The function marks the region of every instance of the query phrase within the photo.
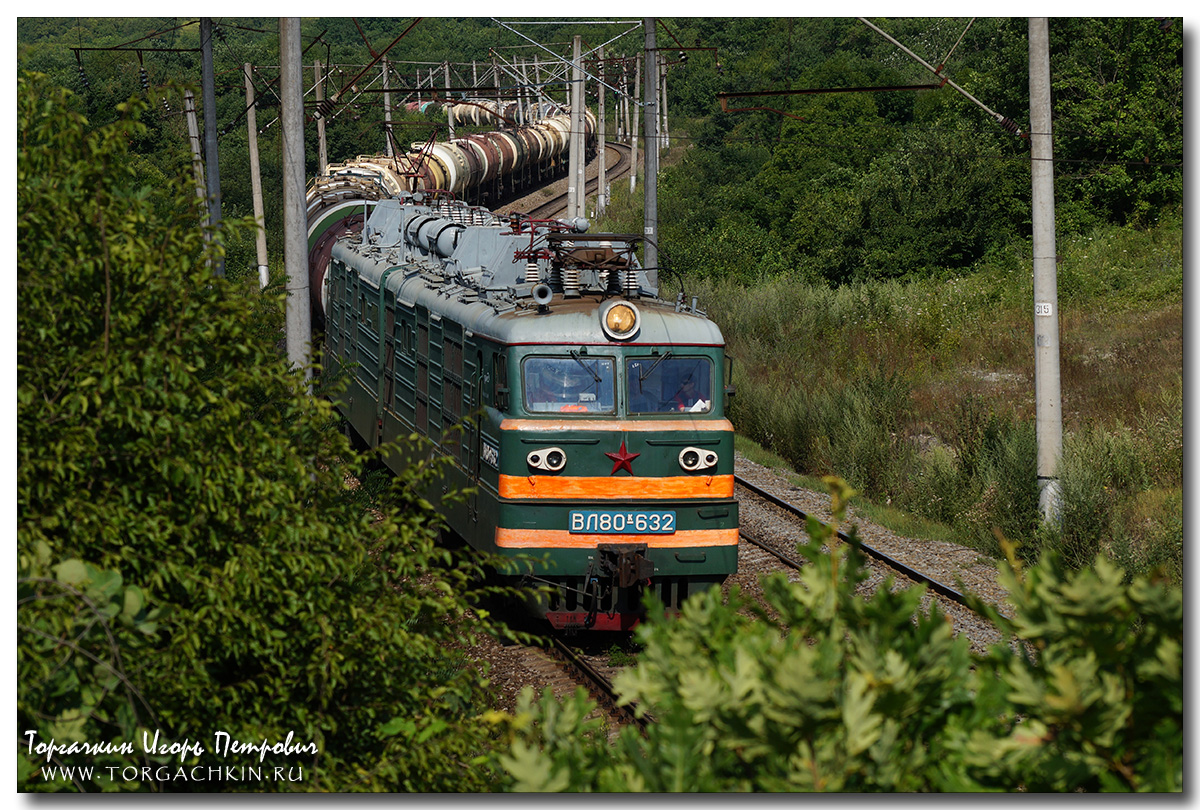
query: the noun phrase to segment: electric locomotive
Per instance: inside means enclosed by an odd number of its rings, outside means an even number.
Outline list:
[[[452,459],[445,486],[467,494],[442,508],[449,526],[472,546],[512,561],[502,572],[544,586],[533,607],[556,628],[627,630],[640,620],[642,595],[652,591],[671,611],[690,594],[718,585],[736,569],[739,519],[733,484],[733,432],[724,412],[731,388],[721,332],[694,304],[659,300],[655,275],[638,265],[635,235],[586,234],[586,222],[533,221],[520,215],[499,216],[437,193],[403,191],[371,203],[362,231],[342,235],[330,246],[314,301],[323,309],[325,367],[345,369],[352,382],[337,404],[354,431],[372,445],[417,432]],[[393,456],[386,461],[396,469],[415,460]]]

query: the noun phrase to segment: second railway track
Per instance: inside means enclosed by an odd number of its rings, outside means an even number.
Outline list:
[[[631,166],[631,147],[618,143],[610,143],[605,145],[608,152],[617,158],[613,165],[606,166],[606,177],[610,181],[626,176]],[[534,219],[550,219],[565,211],[568,193],[565,188],[548,199],[525,211]],[[586,181],[585,194],[595,194],[598,188],[599,180],[598,175]],[[553,186],[556,190],[564,182],[560,181]],[[504,208],[514,208],[511,204]],[[597,162],[593,161],[589,168]],[[526,202],[531,198],[525,197]]]
[[[1006,642],[996,627],[966,606],[961,589],[948,583],[961,575],[970,591],[997,604],[1005,597],[1003,591],[995,586],[995,566],[972,550],[947,543],[900,538],[883,528],[847,518],[859,526],[858,541],[867,561],[870,577],[861,587],[865,592],[881,587],[890,575],[898,588],[906,582],[926,585],[928,590],[923,601],[926,610],[934,600],[959,633],[965,634],[975,650],[981,652],[991,645]],[[739,573],[735,577],[744,591],[757,592],[757,577],[771,570],[790,570],[799,565],[794,547],[808,536],[804,521],[811,511],[820,513],[820,507],[806,505],[802,508],[791,501],[798,496],[809,502],[820,499],[820,494],[799,490],[766,469],[739,460],[738,487],[743,526],[741,533],[743,551],[739,556]],[[747,470],[756,480],[747,480]]]

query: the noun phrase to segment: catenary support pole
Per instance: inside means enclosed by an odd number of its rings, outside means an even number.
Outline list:
[[[447,118],[447,142],[453,141],[455,137],[453,103],[447,91],[445,103]],[[448,60],[443,63],[445,88],[449,90],[451,86],[450,66]]]
[[[251,183],[253,212],[256,225],[256,253],[260,284],[260,289],[266,288],[269,280],[269,275],[261,174],[257,136],[255,88],[252,79],[252,69],[250,63],[244,63],[244,70],[246,93],[249,165]]]
[[[218,140],[212,43],[212,19],[206,17],[200,19],[202,62],[202,90],[204,129],[204,144],[210,233],[216,238],[216,232],[222,222],[218,151]],[[220,256],[215,256],[213,264],[214,276],[224,277],[224,259]]]
[[[310,346],[311,340],[311,322],[305,193],[304,94],[301,59],[302,51],[299,18],[280,18],[281,74],[280,78],[283,149],[284,232],[285,236],[284,257],[287,277],[286,322],[286,342],[288,358],[293,368],[303,369],[306,382],[311,380]]]
[[[189,136],[189,143],[192,155],[193,173],[197,196],[203,206],[206,201],[206,186],[202,156],[202,151],[193,91],[189,88],[184,91],[184,106]],[[208,240],[207,231],[204,238]]]
[[[653,288],[657,288],[658,248],[657,206],[658,140],[657,126],[658,120],[658,54],[655,35],[656,18],[645,18],[645,108],[643,116],[645,165],[644,188],[644,231],[645,239],[643,264],[646,269],[648,283]]]
[[[605,86],[602,81],[597,83],[598,99],[598,120],[597,127],[598,149],[598,180],[596,210],[597,219],[604,216],[606,208],[607,187],[606,172],[606,135]],[[600,67],[598,73],[603,70],[604,60],[603,56],[604,50],[601,45],[597,52],[597,62]]]
[[[641,112],[641,55],[639,54],[635,59],[633,119],[630,131],[632,135],[632,145],[630,175],[630,193],[633,194],[636,188],[636,179],[639,167],[638,154],[639,116]]]
[[[579,157],[576,167],[576,176],[575,180],[577,188],[576,204],[577,212],[575,216],[582,218],[587,216],[586,201],[586,170],[587,166],[586,133],[587,122],[585,73],[582,63],[582,37],[577,37],[577,48],[574,61],[576,73],[573,84],[578,104],[578,127],[572,127],[572,136],[575,141]]]
[[[662,149],[670,149],[670,135],[669,130],[667,80],[668,69],[666,63],[665,55],[661,61],[662,66],[661,75],[660,97],[661,105],[661,133]]]
[[[189,88],[184,91],[184,106],[189,136],[189,141],[192,157],[193,172],[197,197],[201,208],[207,208],[206,193],[206,185],[199,128],[193,91]],[[204,229],[204,240],[206,245],[211,242],[211,234],[209,230]]]
[[[1029,39],[1030,136],[1032,159],[1032,201],[1035,351],[1035,386],[1038,456],[1039,507],[1047,521],[1058,521],[1060,514],[1058,467],[1062,453],[1062,422],[1054,192],[1054,176],[1048,32],[1048,18],[1029,18]]]
[[[387,157],[392,157],[394,154],[391,134],[392,130],[391,105],[390,94],[390,68],[388,60],[385,57],[382,61],[382,78],[384,113],[385,143]]]
[[[568,147],[569,153],[568,158],[567,218],[571,219],[581,216],[582,206],[581,201],[584,189],[579,186],[580,164],[585,161],[576,134],[582,130],[583,118],[580,100],[582,83],[582,73],[579,63],[581,55],[581,36],[577,35],[573,38],[572,76],[569,86],[568,98],[570,129]]]
[[[316,116],[317,121],[318,141],[318,168],[320,173],[324,174],[327,168],[327,149],[325,113]],[[319,106],[325,98],[324,65],[318,59],[314,64],[314,71],[315,99]]]

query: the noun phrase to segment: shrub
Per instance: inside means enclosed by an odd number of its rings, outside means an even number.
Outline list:
[[[1068,574],[1053,553],[1026,572],[1011,555],[1000,578],[1011,594],[1008,619],[992,607],[976,606],[1024,644],[995,646],[987,655],[973,656],[934,607],[927,615],[920,608],[922,588],[894,591],[885,585],[867,599],[856,592],[865,572],[855,545],[832,542],[831,531],[810,522],[811,541],[799,549],[807,561],[796,583],[778,574],[763,579],[764,604],[750,604],[735,591],[723,605],[715,590],[688,602],[679,616],[667,620],[658,609],[637,634],[645,652],[616,682],[621,700],[654,717],[644,736],[626,727],[611,745],[583,692],[561,703],[548,692],[538,700],[526,689],[516,715],[503,727],[511,748],[497,757],[509,790],[522,791],[1124,791],[1182,791],[1182,591],[1140,577],[1124,585],[1122,572],[1100,557],[1086,570]],[[834,514],[842,516],[848,489],[833,481]]]
[[[134,181],[124,156],[143,104],[131,102],[122,121],[96,129],[72,110],[72,96],[35,77],[19,79],[17,395],[18,739],[32,729],[42,741],[141,744],[143,732],[212,744],[220,730],[237,740],[282,742],[289,733],[318,751],[223,762],[304,768],[303,782],[153,783],[100,778],[71,782],[48,779],[41,767],[96,765],[84,753],[47,760],[46,751],[19,751],[20,790],[140,788],[262,790],[465,789],[487,785],[479,770],[463,767],[486,743],[487,729],[477,718],[487,698],[478,674],[465,668],[449,647],[461,638],[456,619],[466,611],[476,564],[454,561],[434,544],[440,521],[417,494],[436,479],[436,469],[406,471],[385,505],[373,514],[349,494],[346,481],[363,461],[347,444],[328,399],[313,397],[275,349],[283,297],[251,293],[212,276],[193,190],[185,182],[151,190]],[[196,756],[159,757],[151,763],[191,765]]]

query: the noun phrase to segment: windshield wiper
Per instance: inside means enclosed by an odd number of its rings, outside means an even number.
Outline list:
[[[574,350],[570,350],[571,357],[583,368],[590,374],[596,383],[601,383],[602,381],[601,377],[590,367],[582,360],[580,355]]]
[[[654,362],[649,368],[639,372],[639,383],[644,381],[657,367],[661,363],[672,356],[672,352],[668,350],[667,352],[654,361]]]

